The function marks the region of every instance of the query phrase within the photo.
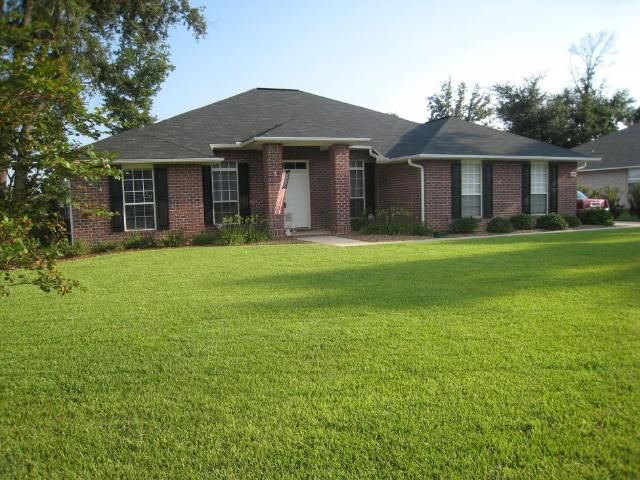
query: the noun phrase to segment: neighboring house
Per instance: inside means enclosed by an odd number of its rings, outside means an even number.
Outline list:
[[[602,158],[602,161],[592,165],[587,164],[578,168],[578,183],[596,189],[606,186],[611,186],[619,188],[621,192],[621,202],[628,207],[628,195],[630,187],[636,184],[640,184],[640,124],[636,124],[621,130],[607,135],[574,148],[573,150],[581,154],[594,155]]]
[[[188,237],[222,222],[224,216],[258,214],[267,218],[273,235],[283,235],[287,229],[324,229],[340,234],[350,233],[351,218],[380,209],[393,207],[408,209],[434,229],[447,229],[453,219],[464,215],[486,219],[496,216],[508,217],[521,212],[536,214],[551,212],[576,213],[576,163],[594,159],[583,154],[450,117],[422,124],[296,90],[258,88],[140,129],[127,131],[94,143],[96,149],[115,153],[115,164],[123,169],[122,181],[110,178],[90,184],[74,179],[71,192],[119,214],[110,219],[85,219],[76,208],[73,212],[73,239],[119,239],[129,231],[148,231],[160,236],[163,230],[183,230]],[[283,170],[290,171],[284,214],[274,214]]]

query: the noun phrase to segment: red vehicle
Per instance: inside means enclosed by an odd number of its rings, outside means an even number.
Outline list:
[[[580,211],[597,208],[602,209],[609,210],[608,200],[604,199],[594,199],[590,198],[581,191],[577,191],[577,210]]]

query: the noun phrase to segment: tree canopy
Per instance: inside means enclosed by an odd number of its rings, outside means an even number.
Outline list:
[[[58,209],[71,199],[67,179],[77,177],[90,180],[113,173],[108,155],[97,153],[79,144],[77,137],[82,135],[97,139],[101,133],[112,133],[152,123],[151,109],[153,98],[170,71],[168,36],[171,26],[183,24],[198,38],[207,32],[202,10],[190,7],[188,0],[152,0],[141,2],[122,0],[52,0],[32,1],[0,0],[0,170],[7,181],[0,184],[0,268],[2,275],[1,291],[7,294],[9,286],[21,283],[32,283],[47,291],[68,292],[76,283],[62,278],[55,266],[59,244],[64,240]],[[78,198],[75,204],[87,214],[102,215],[108,214]]]
[[[451,116],[474,122],[482,122],[488,119],[492,115],[493,111],[491,104],[491,96],[483,92],[478,84],[474,85],[469,97],[467,99],[467,94],[468,88],[465,82],[459,83],[455,90],[455,95],[451,77],[447,81],[442,83],[439,92],[429,97],[428,98],[428,109],[429,119],[432,120]]]

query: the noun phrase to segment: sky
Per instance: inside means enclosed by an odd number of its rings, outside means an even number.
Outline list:
[[[613,31],[616,37],[614,52],[600,71],[609,89],[627,88],[640,102],[640,45],[637,40],[640,21],[640,0],[470,1],[394,0],[251,1],[231,0],[206,1],[190,0],[193,6],[204,6],[209,26],[207,38],[196,41],[184,28],[174,29],[170,38],[172,61],[175,67],[156,98],[153,113],[161,120],[256,87],[294,88],[422,122],[427,120],[426,101],[450,75],[454,82],[464,81],[488,87],[498,82],[517,82],[526,76],[542,73],[546,75],[543,85],[548,91],[558,91],[571,83],[569,47],[589,32]]]

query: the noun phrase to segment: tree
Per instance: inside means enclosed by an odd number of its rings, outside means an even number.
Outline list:
[[[467,98],[467,86],[465,82],[461,82],[457,87],[454,97],[453,88],[451,77],[448,81],[441,83],[440,92],[428,97],[428,109],[429,119],[432,120],[451,116],[478,123],[487,123],[486,120],[490,118],[493,112],[491,105],[491,96],[482,92],[478,84],[475,84],[468,99]]]
[[[603,32],[597,35],[588,35],[569,49],[573,58],[577,57],[577,67],[572,60],[571,70],[574,81],[572,86],[565,88],[560,94],[551,94],[542,90],[540,83],[543,77],[539,75],[525,79],[521,85],[506,83],[495,85],[493,89],[496,96],[496,114],[509,131],[545,142],[569,148],[579,145],[617,130],[619,123],[630,124],[634,118],[633,99],[626,90],[617,90],[611,95],[607,94],[604,82],[597,84],[599,69],[613,48],[613,35]]]
[[[168,61],[168,28],[182,21],[199,36],[205,34],[205,24],[200,11],[190,7],[187,0],[158,0],[143,2],[86,0],[12,1],[0,1],[0,170],[7,179],[0,186],[0,268],[2,275],[1,293],[8,293],[10,286],[25,283],[34,284],[46,291],[68,292],[77,282],[63,278],[55,266],[64,231],[57,211],[69,200],[68,178],[79,177],[90,181],[104,175],[112,175],[109,156],[79,145],[75,137],[81,135],[97,138],[105,130],[112,132],[152,122],[150,111],[154,95],[172,67]],[[76,205],[90,215],[108,215],[96,207],[76,198]],[[100,107],[92,112],[88,106],[90,101],[98,101]]]

